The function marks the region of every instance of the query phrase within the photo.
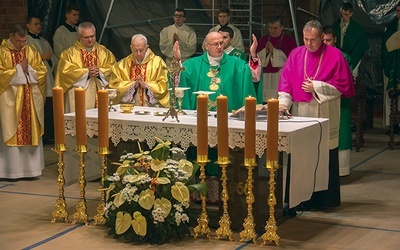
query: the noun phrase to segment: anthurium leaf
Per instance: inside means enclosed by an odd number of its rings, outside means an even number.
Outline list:
[[[131,225],[132,218],[130,214],[128,213],[124,213],[120,211],[120,212],[117,213],[116,223],[115,226],[116,234],[122,234],[128,230]]]
[[[168,184],[170,183],[170,179],[166,177],[160,177],[156,179],[156,183],[159,184]]]
[[[190,196],[188,188],[181,182],[176,182],[176,184],[175,185],[171,187],[171,195],[172,193],[173,198],[180,202],[188,201]]]

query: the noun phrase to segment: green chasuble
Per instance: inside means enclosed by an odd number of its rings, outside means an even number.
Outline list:
[[[355,21],[351,19],[346,30],[343,41],[343,46],[344,47],[340,48],[341,40],[341,34],[340,19],[337,19],[332,25],[337,37],[336,43],[336,47],[342,51],[350,56],[353,66],[357,66],[362,57],[369,47],[368,41],[366,37],[365,33],[362,27]]]
[[[246,61],[246,54],[243,52],[235,48],[229,53],[228,54],[228,55],[238,57],[243,60]]]
[[[349,98],[341,97],[340,118],[339,132],[339,136],[338,149],[341,150],[347,150],[352,148],[352,141],[351,120],[351,99]],[[351,61],[351,58],[345,53],[343,53],[343,54],[351,69],[352,70],[353,69]]]
[[[196,110],[196,101],[197,95],[194,95],[193,92],[200,91],[215,91],[215,94],[209,95],[210,100],[215,103],[216,97],[222,94],[228,97],[228,110],[238,109],[244,105],[244,98],[250,96],[256,97],[258,103],[262,103],[262,95],[261,84],[253,84],[249,64],[238,57],[230,56],[224,53],[220,62],[218,72],[214,77],[220,79],[217,90],[210,90],[210,84],[212,77],[210,73],[210,66],[206,51],[203,55],[189,59],[183,63],[185,70],[181,72],[180,79],[180,87],[190,87],[183,97],[182,108],[187,109]],[[213,163],[217,160],[217,150],[214,148],[209,148],[208,156],[211,161],[207,166],[206,173],[209,176],[218,176],[219,166]],[[196,147],[190,147],[187,152],[187,156],[189,160],[196,160]],[[255,85],[258,87],[256,95]],[[211,109],[216,110],[215,107]]]
[[[192,92],[201,91],[212,91],[216,93],[208,96],[211,102],[216,102],[216,97],[222,94],[228,97],[228,111],[236,110],[243,106],[245,97],[251,96],[256,97],[258,103],[262,103],[262,95],[261,84],[253,84],[250,67],[248,63],[237,57],[231,56],[224,53],[220,62],[219,67],[210,67],[207,55],[207,51],[203,55],[189,59],[182,64],[185,70],[181,72],[180,79],[180,87],[190,87],[183,97],[182,107],[185,109],[196,110],[196,96]],[[212,85],[213,77],[215,83]],[[214,106],[211,110],[215,110]]]
[[[397,19],[391,23],[387,28],[383,36],[382,45],[382,61],[384,73],[388,78],[388,82],[386,91],[393,89],[399,92],[400,90],[400,48],[393,50],[389,52],[386,46],[387,41],[395,32],[399,31],[399,23]]]

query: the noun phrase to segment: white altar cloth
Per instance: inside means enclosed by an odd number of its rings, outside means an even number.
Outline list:
[[[279,150],[291,154],[291,181],[289,193],[289,206],[293,207],[309,199],[314,191],[326,190],[328,186],[329,138],[329,126],[328,119],[318,118],[294,117],[290,119],[280,119],[279,124]],[[117,112],[109,112],[109,136],[116,147],[120,141],[134,140],[145,141],[151,149],[156,145],[155,136],[165,141],[167,140],[179,144],[184,151],[191,145],[197,145],[196,111],[186,111],[187,115],[178,116],[179,122],[169,117],[163,121],[164,116],[155,116],[156,112],[169,110],[165,109],[144,107],[134,107],[133,113],[125,114],[120,111],[119,105],[115,105]],[[97,146],[93,137],[97,136],[98,125],[97,120],[97,109],[86,110],[88,142],[90,150],[85,157],[96,158]],[[235,118],[229,118],[229,147],[234,148],[244,148],[244,122]],[[265,153],[266,145],[267,123],[265,117],[258,117],[256,125],[256,154],[260,157]],[[67,185],[78,179],[78,168],[72,168],[79,165],[77,157],[71,161],[69,154],[65,154],[64,161],[66,166],[64,171]],[[211,111],[208,121],[208,143],[211,148],[217,145],[217,120]],[[65,114],[66,135],[75,136],[75,113]],[[85,159],[86,173],[98,173],[97,177],[100,177],[100,159],[96,160],[94,164]],[[67,142],[67,148],[72,149],[76,148],[70,136]],[[150,115],[137,115],[134,111],[145,111],[150,111]],[[89,180],[94,177],[86,177]]]

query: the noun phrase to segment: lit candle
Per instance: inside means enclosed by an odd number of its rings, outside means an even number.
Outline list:
[[[245,99],[245,156],[244,154],[245,159],[254,158],[255,158],[255,146],[256,142],[255,138],[256,132],[256,98],[254,97],[248,97],[246,98]]]
[[[277,161],[278,159],[278,129],[279,107],[279,103],[278,99],[270,99],[266,102],[268,103],[267,118],[267,160],[270,161]]]
[[[197,97],[197,156],[207,157],[208,155],[208,97],[207,95],[199,94]]]
[[[54,126],[55,144],[65,144],[65,133],[64,112],[64,101],[63,90],[61,87],[57,86],[53,87],[52,91],[53,95],[53,106],[54,122]]]
[[[74,89],[75,99],[75,118],[76,140],[76,144],[79,145],[87,145],[86,122],[86,115],[85,94],[85,89],[84,89],[80,87]]]
[[[227,100],[228,100],[226,96],[221,95],[217,97],[217,131],[218,137],[217,135],[218,143],[218,157],[229,157],[228,135],[228,109]]]
[[[109,145],[109,130],[108,109],[108,91],[106,90],[98,90],[98,143],[98,147],[108,147]]]

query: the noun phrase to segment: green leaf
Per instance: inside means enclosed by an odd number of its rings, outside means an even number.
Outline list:
[[[207,188],[206,184],[202,183],[203,184],[199,183],[197,184],[193,184],[188,186],[190,194],[191,193],[196,190],[199,191],[201,195],[207,196]]]

